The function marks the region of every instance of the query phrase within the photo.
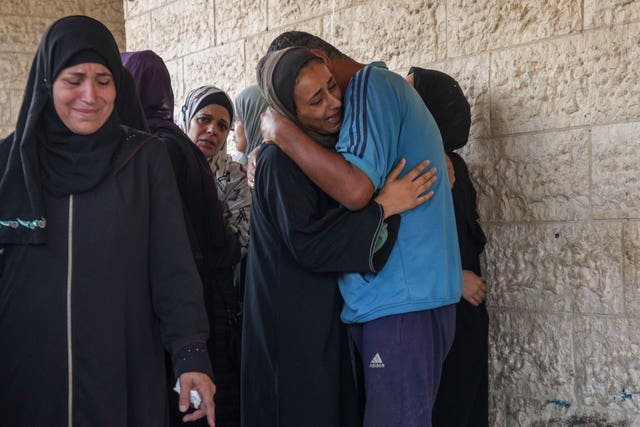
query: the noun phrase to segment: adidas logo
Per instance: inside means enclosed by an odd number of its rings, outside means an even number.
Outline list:
[[[370,368],[384,368],[385,366],[379,353],[376,353],[370,362],[369,365]]]

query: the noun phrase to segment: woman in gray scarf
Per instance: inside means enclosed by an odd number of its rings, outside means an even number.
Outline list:
[[[218,190],[218,196],[223,206],[225,224],[232,234],[237,236],[241,244],[242,254],[246,254],[249,238],[249,213],[251,201],[251,195],[247,184],[246,171],[240,163],[233,161],[226,151],[226,142],[234,117],[233,103],[225,92],[213,86],[202,86],[189,92],[180,113],[179,125],[182,129],[198,147],[207,159],[215,176]]]
[[[189,92],[181,109],[179,124],[182,129],[205,156],[214,175],[219,199],[223,208],[223,219],[228,233],[236,237],[240,243],[243,259],[234,267],[241,282],[240,272],[249,241],[249,213],[251,197],[247,182],[245,169],[238,163],[232,160],[226,151],[226,142],[234,116],[233,105],[227,94],[214,86],[202,86]],[[214,329],[211,334],[214,350],[209,352],[215,355],[213,361],[218,390],[216,397],[216,418],[221,426],[228,427],[239,426],[239,329],[242,295],[242,283],[237,283],[234,287],[234,273],[231,269],[220,268],[215,271],[215,278],[211,283],[213,300],[207,309],[209,317],[214,316]]]

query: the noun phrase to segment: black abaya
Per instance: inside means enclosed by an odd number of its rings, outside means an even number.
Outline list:
[[[454,342],[445,360],[437,397],[433,411],[433,426],[438,427],[476,427],[488,426],[488,330],[489,318],[485,302],[476,307],[462,299],[456,306],[456,332]],[[452,191],[463,270],[469,270],[481,277],[479,257],[486,242],[486,237],[477,221],[478,217],[476,209],[476,192],[470,179],[467,167],[462,157],[455,153],[448,153],[454,167],[456,180]]]
[[[383,264],[397,232],[397,223],[390,225],[388,245],[374,256],[373,248],[382,224],[382,210],[375,202],[355,213],[340,207],[309,180],[299,168],[277,146],[264,146],[259,155],[256,172],[256,187],[252,201],[251,242],[248,257],[245,294],[241,390],[242,400],[242,426],[247,427],[293,427],[360,426],[361,422],[347,332],[340,320],[342,300],[337,283],[338,271],[376,271]]]

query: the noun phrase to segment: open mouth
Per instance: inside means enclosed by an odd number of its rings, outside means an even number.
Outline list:
[[[327,117],[327,121],[332,124],[338,124],[341,122],[342,118],[341,114],[339,113],[338,113],[331,116]]]

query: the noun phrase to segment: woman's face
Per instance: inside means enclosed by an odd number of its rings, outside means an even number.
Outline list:
[[[240,152],[245,153],[247,146],[247,140],[244,126],[242,122],[236,120],[234,130],[234,140],[236,149]]]
[[[56,112],[63,123],[75,134],[86,135],[92,134],[101,128],[113,112],[116,95],[116,89],[111,72],[103,64],[93,63],[82,63],[63,69],[54,81],[52,89],[54,106]]]
[[[189,124],[188,135],[192,142],[197,145],[206,158],[210,158],[216,155],[224,145],[230,129],[230,118],[228,110],[222,106],[217,104],[209,104],[201,109],[194,115]]]
[[[321,134],[333,134],[339,132],[342,122],[342,93],[333,76],[323,62],[313,60],[303,67],[298,75],[294,88],[294,100],[296,107],[296,117],[304,127]]]

